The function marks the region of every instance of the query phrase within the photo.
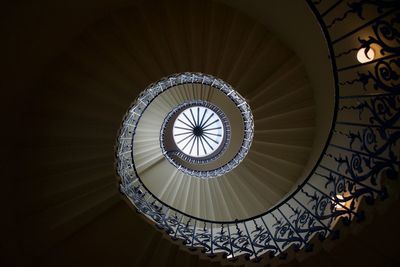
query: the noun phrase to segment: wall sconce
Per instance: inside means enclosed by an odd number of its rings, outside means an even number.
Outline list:
[[[369,62],[373,60],[375,56],[375,51],[371,48],[369,49],[367,53],[365,53],[366,49],[367,48],[361,48],[357,53],[357,60],[361,63],[365,63]]]
[[[336,200],[334,200],[332,201],[336,210],[342,210],[344,209],[345,203],[343,203],[343,202],[339,204],[334,201]],[[336,198],[340,201],[340,200],[344,200],[344,196],[339,194],[335,196],[337,197]]]

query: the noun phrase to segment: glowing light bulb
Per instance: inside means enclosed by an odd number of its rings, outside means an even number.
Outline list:
[[[332,202],[333,203],[336,210],[340,210],[345,209],[342,207],[346,204],[344,203],[342,203],[340,204],[335,201],[335,199],[333,199]],[[340,194],[336,195],[336,197],[339,201],[340,203],[343,199],[344,201],[344,196],[342,195],[338,195]]]
[[[366,55],[366,52],[365,54],[366,48],[361,48],[357,53],[357,60],[361,63],[365,63],[369,62],[373,60],[375,56],[375,52],[371,47],[368,51]]]

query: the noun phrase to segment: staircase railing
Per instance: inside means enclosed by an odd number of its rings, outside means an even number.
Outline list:
[[[117,166],[118,174],[121,178],[121,191],[134,204],[138,211],[154,221],[157,227],[164,230],[174,239],[181,239],[190,249],[201,248],[203,252],[211,256],[221,253],[230,260],[244,254],[247,259],[258,261],[263,254],[282,258],[286,257],[288,248],[310,251],[313,247],[311,239],[317,236],[322,240],[328,238],[335,239],[339,236],[335,226],[339,220],[347,224],[354,220],[359,221],[365,217],[359,206],[362,197],[370,205],[377,199],[383,200],[389,196],[383,180],[398,178],[399,165],[400,111],[400,0],[320,0],[316,1],[306,0],[317,20],[326,39],[326,43],[331,62],[336,91],[335,102],[335,113],[330,135],[318,161],[308,178],[291,194],[277,205],[264,213],[252,218],[227,222],[221,221],[208,221],[185,214],[163,203],[149,192],[133,171],[132,162],[122,156],[133,150],[132,143],[121,141],[128,140],[134,133],[134,128],[143,110],[142,103],[142,96],[137,97],[135,112],[129,115],[121,129],[117,154]],[[371,48],[377,53],[374,59],[366,63],[360,63],[355,60],[361,48],[366,56]]]

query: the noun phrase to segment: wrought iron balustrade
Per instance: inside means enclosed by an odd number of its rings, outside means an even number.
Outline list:
[[[262,255],[267,255],[285,258],[288,248],[312,250],[311,239],[317,235],[321,240],[328,238],[338,238],[339,234],[335,226],[340,219],[346,223],[362,220],[365,215],[359,208],[360,200],[365,197],[367,203],[372,204],[378,199],[382,200],[388,197],[388,192],[383,179],[394,179],[398,177],[399,166],[400,110],[400,0],[352,0],[342,1],[323,0],[307,1],[319,24],[326,39],[327,49],[332,65],[332,72],[335,82],[335,113],[329,137],[317,163],[312,172],[305,181],[301,183],[295,191],[273,208],[255,217],[244,220],[228,221],[210,221],[188,215],[164,204],[149,192],[136,175],[132,161],[132,136],[141,114],[148,103],[148,96],[156,93],[157,84],[150,86],[146,94],[139,96],[121,129],[117,151],[117,170],[121,180],[121,190],[135,206],[138,211],[154,221],[157,227],[164,230],[174,239],[180,239],[191,249],[199,248],[205,253],[211,256],[220,253],[231,259],[244,254],[247,259],[259,261]],[[361,48],[377,50],[376,59],[364,64],[356,62],[356,54]]]

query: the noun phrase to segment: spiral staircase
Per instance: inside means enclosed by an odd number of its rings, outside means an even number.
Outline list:
[[[49,3],[45,1],[34,4],[17,3],[6,10],[1,23],[13,31],[6,32],[6,73],[3,85],[14,89],[7,93],[4,107],[4,122],[13,132],[3,132],[6,152],[1,166],[5,174],[2,201],[7,218],[2,221],[5,237],[2,242],[3,263],[7,266],[239,266],[247,265],[318,266],[398,266],[396,238],[400,237],[397,224],[399,149],[399,73],[400,7],[398,1],[290,1],[291,5],[261,1],[158,1],[137,1]],[[175,107],[192,100],[206,101],[222,109],[229,120],[232,134],[229,147],[215,163],[199,165],[171,160],[161,146],[160,132],[167,116]],[[203,175],[205,168],[214,169],[233,158],[246,138],[240,135],[243,129],[253,129],[252,142],[247,144],[242,158],[227,171],[206,179],[177,167],[182,165]],[[355,55],[362,48],[375,50],[375,59],[366,63],[359,63]],[[244,125],[243,106],[251,110],[254,128]],[[228,104],[235,91],[240,99]]]

